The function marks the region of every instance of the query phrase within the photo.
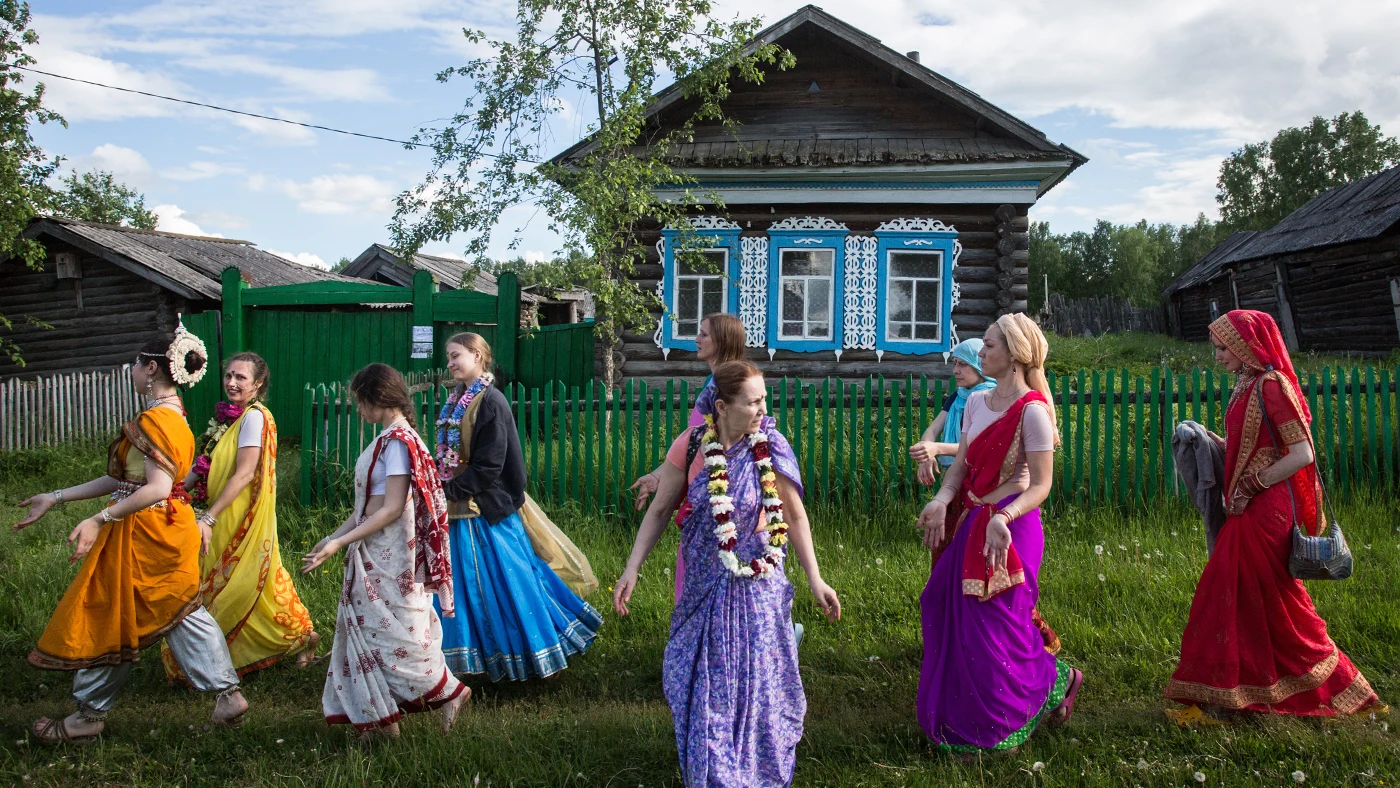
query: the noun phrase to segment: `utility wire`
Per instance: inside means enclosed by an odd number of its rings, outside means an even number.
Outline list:
[[[431,148],[429,144],[406,141],[362,133],[243,111],[190,100],[156,94],[144,91],[104,84],[92,81],[58,74],[18,65],[7,66],[20,70],[103,88],[165,100],[244,116],[357,137],[389,142],[409,147]]]

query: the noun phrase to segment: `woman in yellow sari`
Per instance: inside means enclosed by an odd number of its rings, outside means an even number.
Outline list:
[[[33,726],[33,737],[45,744],[92,741],[104,730],[105,719],[141,650],[164,638],[195,689],[218,692],[212,722],[223,727],[239,724],[248,708],[218,625],[200,603],[198,567],[202,541],[207,549],[207,536],[198,528],[182,481],[194,460],[194,438],[185,420],[176,385],[190,386],[201,377],[206,358],[203,343],[182,328],[174,335],[145,344],[137,357],[132,380],[147,395],[146,410],[125,426],[109,452],[108,474],[83,484],[32,497],[23,502],[30,514],[12,528],[17,531],[34,523],[56,504],[110,495],[110,505],[75,527],[68,538],[74,549],[70,562],[82,563],[27,661],[41,669],[75,671],[73,694],[79,711],[63,719],[40,718]]]
[[[277,431],[272,415],[260,400],[268,390],[269,374],[266,362],[255,353],[242,352],[227,359],[222,385],[228,401],[219,403],[208,433],[204,456],[199,457],[185,481],[199,504],[202,497],[208,508],[199,518],[200,526],[213,530],[209,549],[200,562],[202,601],[223,632],[235,667],[240,677],[269,666],[284,656],[300,652],[298,666],[310,665],[319,637],[280,558],[276,517],[276,475]],[[183,679],[168,647],[161,653],[169,677]]]

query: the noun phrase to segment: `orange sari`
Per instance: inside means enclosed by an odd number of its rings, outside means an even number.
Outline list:
[[[94,544],[65,593],[28,660],[35,668],[69,670],[139,661],[139,650],[156,642],[200,606],[199,577],[200,536],[188,498],[180,482],[189,471],[194,457],[194,438],[182,415],[170,408],[158,407],[146,410],[126,425],[109,450],[108,474],[124,482],[113,498],[120,499],[145,483],[128,472],[126,458],[133,447],[177,482],[169,499],[103,526]]]

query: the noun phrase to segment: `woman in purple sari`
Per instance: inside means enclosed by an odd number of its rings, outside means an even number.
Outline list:
[[[625,616],[641,565],[656,543],[683,488],[687,494],[679,515],[686,572],[663,662],[664,692],[673,714],[682,774],[687,786],[785,786],[791,784],[806,708],[791,617],[794,591],[785,574],[786,544],[790,541],[819,606],[832,622],[840,618],[840,605],[836,593],[821,579],[804,507],[798,464],[788,443],[765,412],[766,391],[761,373],[749,362],[733,361],[716,368],[714,412],[707,415],[700,450],[706,471],[685,484],[689,433],[684,433],[674,442],[660,471],[661,483],[639,531],[624,573],[615,584],[615,609]]]
[[[1067,721],[1084,676],[1055,658],[1058,642],[1035,614],[1044,541],[1039,509],[1050,489],[1055,443],[1054,410],[1044,372],[1047,342],[1034,322],[1021,313],[1003,316],[986,331],[980,356],[985,374],[998,380],[995,389],[971,394],[965,409],[960,447],[939,491],[920,516],[926,545],[935,552],[933,571],[920,600],[925,649],[915,710],[922,728],[939,749],[967,755],[983,750],[1015,750],[1043,721]]]

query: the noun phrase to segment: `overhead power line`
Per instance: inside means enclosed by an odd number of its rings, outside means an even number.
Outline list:
[[[110,85],[18,65],[11,65],[7,67],[97,87],[145,96],[248,117],[363,138],[394,143],[405,146],[427,148],[432,146],[427,144],[401,140],[329,127],[322,125],[307,123],[228,108],[215,105],[138,90]]]

